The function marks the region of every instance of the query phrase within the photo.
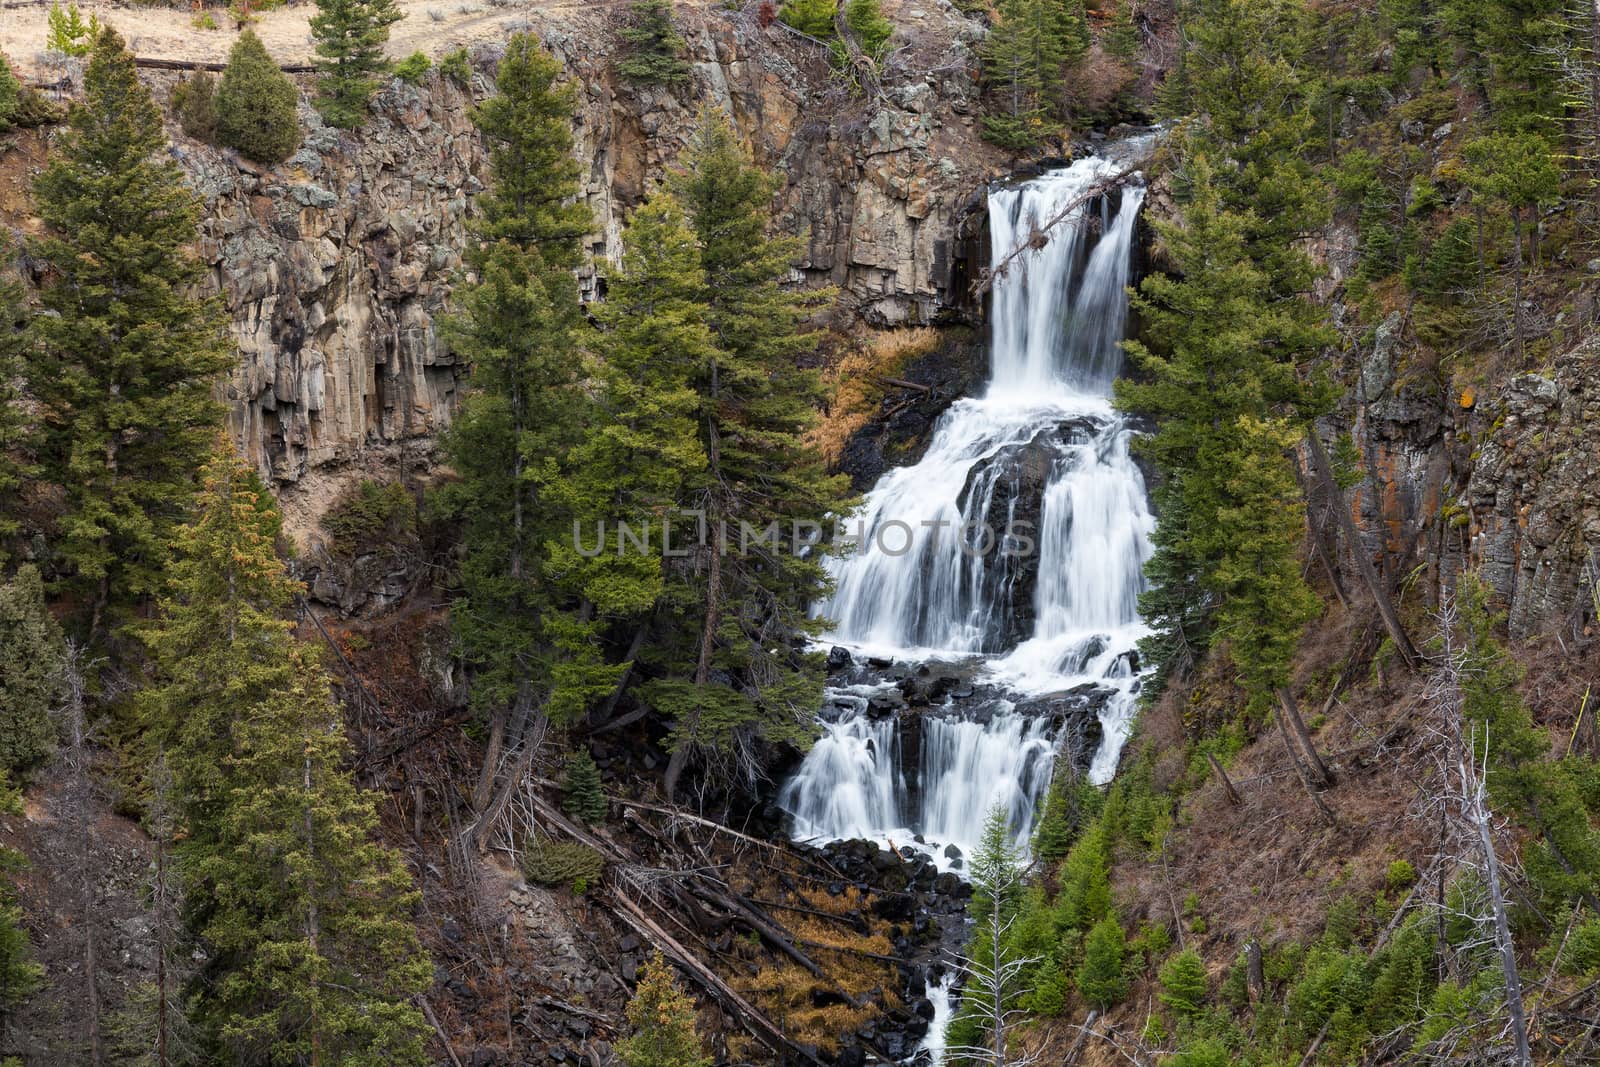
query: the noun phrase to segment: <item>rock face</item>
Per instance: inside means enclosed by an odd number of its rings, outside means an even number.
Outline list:
[[[1600,413],[1600,340],[1590,340],[1555,360],[1552,373],[1513,375],[1493,393],[1451,395],[1434,375],[1405,372],[1399,339],[1400,315],[1397,311],[1378,327],[1360,364],[1360,377],[1347,401],[1355,407],[1357,435],[1369,476],[1356,491],[1354,503],[1375,558],[1380,542],[1395,566],[1414,566],[1417,557],[1435,561],[1431,580],[1449,583],[1461,571],[1476,570],[1506,606],[1511,635],[1523,639],[1571,623],[1591,601],[1600,578],[1600,452],[1595,439]]]
[[[232,432],[252,462],[279,487],[291,529],[305,539],[344,484],[363,476],[387,476],[427,467],[463,384],[464,372],[440,336],[441,315],[460,274],[473,196],[487,180],[487,152],[470,121],[471,102],[490,93],[498,46],[478,45],[470,91],[435,73],[415,87],[393,80],[378,94],[372,119],[359,131],[333,131],[303,104],[304,146],[289,162],[264,170],[228,152],[194,143],[173,126],[174,150],[205,202],[202,248],[223,299],[241,357],[227,387]],[[618,10],[533,12],[530,26],[562,61],[581,94],[577,136],[584,196],[597,218],[590,248],[597,261],[617,253],[628,214],[664,179],[693,135],[702,107],[726,111],[761,162],[783,177],[775,208],[781,228],[805,238],[796,284],[837,287],[842,314],[877,325],[935,321],[964,313],[968,272],[957,224],[1000,158],[978,138],[971,44],[982,31],[948,4],[934,2],[901,19],[880,92],[870,97],[845,85],[829,66],[826,50],[756,16],[711,7],[676,9],[693,65],[693,83],[674,92],[619,83],[614,71]],[[586,298],[599,290],[593,269],[582,279]]]

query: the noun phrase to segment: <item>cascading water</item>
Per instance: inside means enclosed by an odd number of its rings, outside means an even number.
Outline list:
[[[833,621],[832,640],[861,656],[922,664],[971,661],[975,683],[1003,696],[976,710],[955,700],[921,719],[914,770],[905,766],[899,717],[874,713],[893,683],[867,681],[831,691],[820,739],[779,795],[798,839],[867,838],[924,848],[944,865],[954,865],[977,844],[987,811],[1004,804],[1015,841],[1024,844],[1054,764],[1058,718],[1036,712],[1053,695],[1094,690],[1102,735],[1088,768],[1093,781],[1109,781],[1127,731],[1139,680],[1134,645],[1144,631],[1136,607],[1154,524],[1139,471],[1129,456],[1129,433],[1109,402],[1110,387],[1120,368],[1135,224],[1144,190],[1131,183],[1116,193],[1092,199],[997,275],[991,305],[991,379],[984,396],[960,400],[944,413],[920,462],[886,474],[846,529],[856,543],[832,561],[836,590],[816,613]],[[988,213],[996,263],[1097,182],[1121,168],[1109,159],[1089,158],[1036,179],[991,190]]]

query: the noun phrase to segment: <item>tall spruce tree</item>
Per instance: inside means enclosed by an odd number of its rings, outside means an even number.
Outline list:
[[[667,552],[679,552],[698,535],[692,516],[683,515],[704,480],[706,454],[699,430],[700,397],[696,388],[718,354],[711,332],[699,243],[678,197],[665,188],[639,209],[623,235],[622,261],[606,272],[607,298],[593,309],[602,331],[596,343],[601,358],[594,370],[600,384],[595,419],[572,455],[571,474],[562,485],[580,537],[552,546],[552,564],[603,619],[635,619],[650,612],[673,584],[680,596],[684,576],[665,566]],[[657,550],[615,552],[606,547],[605,531],[610,528],[614,544],[623,524],[652,541]]]
[[[309,1064],[328,1062],[369,1065],[423,1063],[423,1021],[409,999],[428,984],[432,970],[406,914],[415,896],[398,854],[374,840],[378,822],[371,798],[356,788],[342,767],[349,750],[326,677],[311,650],[296,641],[282,612],[296,589],[274,552],[280,521],[270,497],[253,472],[225,445],[203,471],[204,487],[193,521],[182,529],[161,618],[148,633],[156,680],[141,696],[148,738],[168,752],[186,833],[179,847],[187,926],[206,954],[190,988],[191,1015],[208,1058],[237,1063]]]
[[[1082,58],[1090,44],[1082,0],[1002,0],[997,10],[995,24],[981,48],[985,84],[990,94],[990,105],[984,120],[984,137],[1004,147],[1019,151],[1036,145],[1050,130],[1052,120],[1064,121],[1067,117],[1064,69]]]
[[[1256,697],[1270,698],[1311,607],[1294,555],[1299,541],[1298,512],[1281,420],[1300,427],[1321,402],[1321,390],[1308,386],[1296,363],[1309,318],[1296,302],[1276,297],[1268,269],[1252,259],[1252,218],[1226,209],[1207,158],[1193,157],[1183,178],[1190,193],[1179,223],[1157,222],[1157,231],[1176,273],[1149,275],[1133,300],[1145,326],[1141,339],[1126,346],[1142,378],[1117,382],[1118,404],[1157,419],[1157,430],[1138,444],[1168,477],[1154,495],[1162,516],[1149,569],[1153,587],[1140,602],[1156,633],[1143,647],[1158,671],[1184,667],[1203,651],[1219,622],[1236,628]]]
[[[364,123],[370,99],[381,80],[393,68],[384,51],[392,25],[404,17],[394,0],[317,0],[318,14],[310,19],[320,79],[315,106],[329,125],[342,128],[356,128]]]
[[[231,359],[216,304],[194,295],[204,269],[188,248],[196,237],[197,203],[176,163],[158,156],[166,146],[159,111],[137,76],[132,56],[113,29],[98,35],[85,75],[85,102],[72,111],[69,130],[34,188],[47,234],[33,245],[34,254],[48,266],[42,313],[32,318],[29,384],[42,409],[44,474],[64,490],[66,507],[54,545],[69,586],[86,600],[91,630],[98,629],[108,606],[156,591],[169,537],[193,497],[193,476],[208,454],[221,413],[211,385]]]
[[[474,670],[473,705],[488,722],[488,745],[472,805],[481,814],[491,804],[504,752],[522,750],[524,738],[539,736],[535,725],[553,711],[569,716],[615,679],[599,663],[588,611],[565,611],[568,592],[546,566],[552,546],[571,541],[573,513],[563,503],[567,454],[579,440],[589,397],[585,387],[583,317],[574,269],[582,259],[580,239],[593,223],[578,194],[571,128],[576,93],[559,79],[560,66],[530,34],[513,36],[497,73],[498,95],[475,110],[474,119],[490,143],[491,185],[471,226],[475,243],[466,256],[478,277],[458,292],[455,313],[446,326],[450,346],[469,364],[469,387],[444,444],[458,479],[445,500],[460,522],[464,552],[458,575],[460,594],[452,618],[463,653]]]
[[[784,288],[791,264],[800,255],[798,238],[768,236],[775,180],[754,166],[724,115],[705,113],[677,185],[699,241],[707,314],[715,351],[693,382],[699,399],[696,421],[706,461],[705,477],[692,499],[703,509],[708,539],[688,579],[698,605],[686,621],[697,638],[690,673],[656,684],[651,699],[675,723],[666,786],[670,796],[690,756],[714,757],[736,776],[753,770],[741,756],[756,737],[808,744],[821,682],[821,664],[793,647],[792,634],[816,631],[805,609],[827,582],[819,555],[790,551],[795,523],[821,525],[827,515],[842,513],[848,502],[844,478],[828,474],[820,454],[804,437],[816,417],[817,375],[796,365],[818,342],[801,317],[817,296]]]

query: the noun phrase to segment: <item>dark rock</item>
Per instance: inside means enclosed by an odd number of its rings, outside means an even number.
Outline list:
[[[853,658],[849,650],[839,646],[833,646],[828,653],[826,665],[830,673],[844,670],[853,665]]]

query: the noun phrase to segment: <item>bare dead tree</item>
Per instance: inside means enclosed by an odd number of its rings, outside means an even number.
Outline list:
[[[1467,649],[1458,641],[1459,608],[1454,594],[1444,596],[1438,615],[1441,650],[1426,684],[1425,699],[1434,711],[1425,731],[1434,767],[1433,789],[1425,792],[1423,807],[1437,809],[1441,823],[1441,865],[1474,875],[1484,891],[1480,908],[1464,893],[1455,908],[1493,949],[1499,961],[1504,987],[1506,1025],[1517,1067],[1531,1067],[1532,1061],[1515,945],[1510,930],[1506,897],[1506,867],[1495,841],[1500,829],[1487,797],[1487,769],[1492,740],[1486,727],[1465,721],[1465,694],[1473,671]],[[1436,906],[1448,908],[1442,893]]]

